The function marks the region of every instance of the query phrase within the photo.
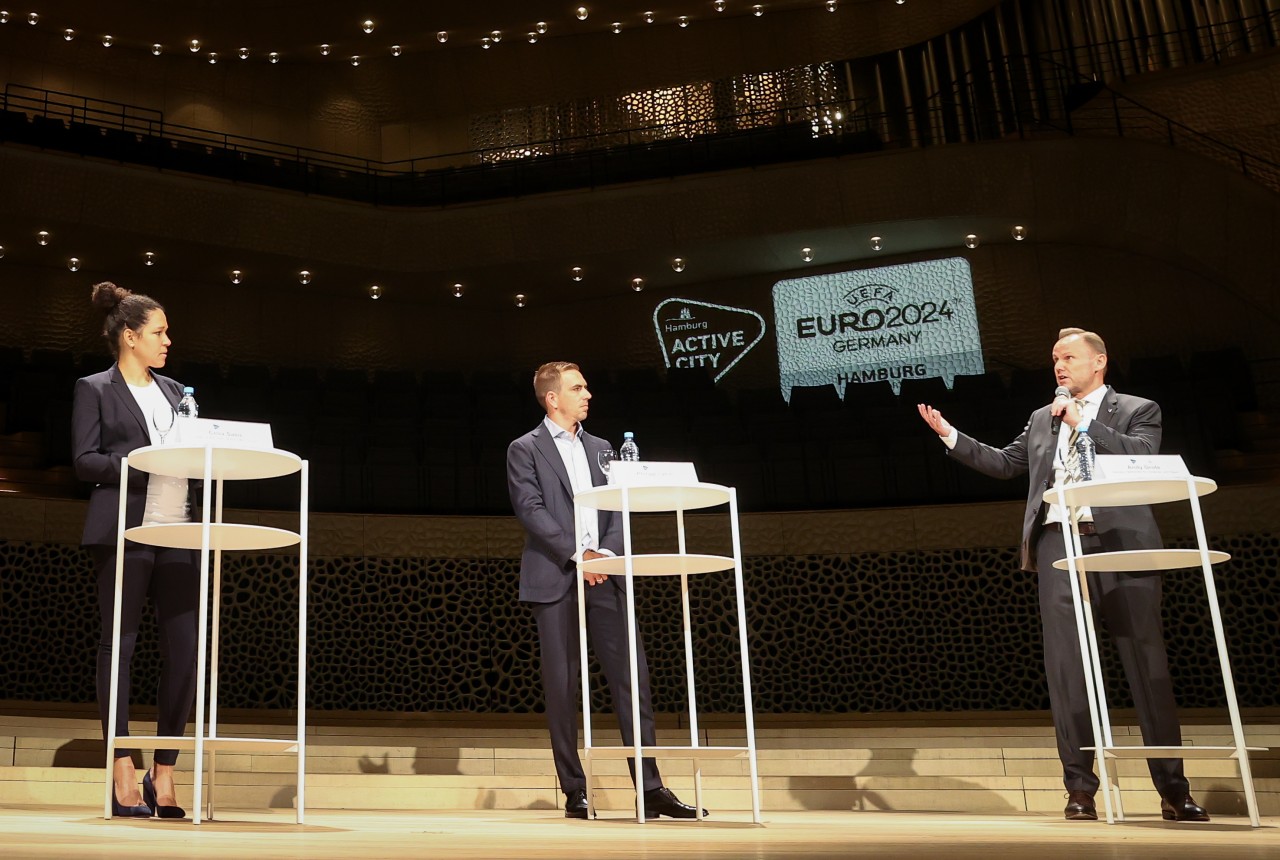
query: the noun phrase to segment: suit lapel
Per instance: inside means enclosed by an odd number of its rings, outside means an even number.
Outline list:
[[[1108,385],[1097,415],[1093,420],[1107,427],[1115,429],[1119,408],[1119,398],[1117,392]]]
[[[131,392],[121,373],[117,364],[113,364],[110,373],[111,389],[126,411],[134,417],[138,424],[144,438],[149,440],[150,436],[145,416]]]
[[[561,484],[569,498],[573,497],[572,485],[555,441],[544,424],[535,429],[533,436],[535,446],[545,459],[559,479]]]

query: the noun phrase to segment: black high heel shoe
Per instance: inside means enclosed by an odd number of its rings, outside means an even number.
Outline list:
[[[185,810],[180,806],[159,805],[153,781],[149,769],[144,776],[143,783],[143,792],[144,800],[155,812],[161,818],[181,819],[186,817]]]
[[[139,817],[148,818],[152,816],[152,808],[145,803],[132,806],[125,806],[119,803],[113,783],[112,790],[112,813],[113,817]]]

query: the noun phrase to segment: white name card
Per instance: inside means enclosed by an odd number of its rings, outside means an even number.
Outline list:
[[[613,462],[609,471],[608,478],[609,485],[630,486],[680,485],[698,483],[694,464],[690,462],[640,461],[625,461],[619,460]]]
[[[208,445],[261,450],[274,449],[270,425],[265,423],[193,418],[195,419],[180,419],[176,422],[179,445],[195,447]]]
[[[1186,480],[1191,474],[1180,455],[1097,455],[1095,464],[1096,478],[1103,480],[1149,480],[1172,479]]]

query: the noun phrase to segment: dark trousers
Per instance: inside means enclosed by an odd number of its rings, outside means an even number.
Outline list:
[[[129,736],[129,706],[132,660],[145,601],[149,595],[155,609],[162,666],[157,699],[157,731],[160,736],[181,736],[185,733],[195,697],[199,592],[198,555],[191,550],[160,548],[126,542],[121,607],[118,704],[116,716],[116,736]],[[115,547],[91,547],[97,573],[101,631],[97,660],[97,697],[105,739],[109,715],[116,560]],[[153,755],[156,764],[175,765],[179,751],[158,748]],[[129,756],[133,751],[116,747],[116,758]]]
[[[542,683],[556,769],[562,791],[567,794],[587,787],[578,749],[579,701],[581,673],[577,593],[576,584],[565,597],[554,603],[529,603],[538,625]],[[632,728],[632,689],[628,652],[625,594],[618,581],[612,579],[600,585],[585,587],[588,642],[604,671],[624,745],[634,744]],[[649,746],[657,744],[647,664],[641,639],[637,630],[637,681],[634,687],[639,695],[642,745]],[[663,786],[655,760],[647,755],[643,759],[643,790],[649,791]],[[628,759],[633,783],[635,779],[634,759]]]
[[[1162,628],[1161,608],[1162,580],[1159,575],[1093,572],[1087,574],[1088,587],[1096,625],[1100,618],[1119,653],[1137,712],[1145,746],[1181,746],[1181,736]],[[1064,783],[1068,791],[1096,792],[1100,782],[1094,771],[1095,754],[1080,748],[1094,745],[1079,639],[1071,593],[1070,573],[1054,569],[1051,563],[1066,557],[1061,529],[1046,528],[1037,542],[1039,597],[1044,637],[1045,666],[1059,754],[1064,767]],[[1178,800],[1189,792],[1181,759],[1147,759],[1152,779],[1161,796]],[[1083,553],[1127,549],[1114,534],[1106,532],[1081,538]]]

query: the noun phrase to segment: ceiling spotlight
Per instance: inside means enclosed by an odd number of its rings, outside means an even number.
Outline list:
[[[193,38],[188,43],[189,50],[193,53],[198,53],[201,47],[201,42],[199,39]]]
[[[527,298],[525,294],[517,294],[515,297],[515,306],[518,308],[524,308],[527,303]]]
[[[456,298],[461,298],[464,292],[464,286],[460,283],[454,283],[451,288],[451,294]]]
[[[209,64],[216,64],[218,60],[218,52],[208,52],[208,60]]]
[[[575,14],[578,20],[587,20],[589,12],[586,6],[580,6],[576,8]]]
[[[153,55],[158,56],[162,54],[163,46],[159,43],[154,43],[151,47],[151,51]]]
[[[77,257],[72,257],[68,258],[67,265],[68,269],[73,272],[79,271],[81,264],[81,260]]]
[[[243,279],[243,271],[237,269],[230,272],[230,281],[234,284],[240,284]]]
[[[763,15],[764,9],[763,5],[756,4],[752,6],[752,11],[754,16],[759,17]]]
[[[442,30],[437,32],[436,35],[437,41],[441,43],[445,43],[448,41],[449,35],[447,31]]]
[[[882,241],[882,237],[878,236],[872,236],[870,239],[870,247],[875,251],[881,250],[883,246]]]
[[[481,38],[481,47],[487,50],[492,47],[492,41],[490,37],[486,36]]]
[[[645,11],[642,16],[646,24],[650,24],[654,23],[655,19],[655,14],[651,11]]]
[[[583,268],[574,266],[571,270],[572,281],[581,282],[584,276]]]
[[[973,249],[979,246],[979,237],[975,234],[971,233],[964,236],[964,243],[967,248]]]
[[[156,256],[155,252],[148,251],[144,253],[144,265],[148,266],[152,266],[155,264]]]
[[[1022,225],[1017,225],[1012,228],[1011,235],[1017,241],[1023,241],[1027,235],[1027,229]]]
[[[398,57],[402,55],[403,51],[402,46],[398,45],[392,45],[390,49],[391,55],[394,57]]]
[[[825,7],[828,12],[833,12],[837,11],[837,0],[826,0]]]
[[[375,301],[379,299],[383,296],[383,289],[380,285],[374,284],[369,286],[368,291],[367,291],[370,298]]]
[[[37,243],[42,246],[48,246],[50,239],[50,232],[43,230],[37,232]]]
[[[307,270],[301,270],[299,273],[299,280],[301,284],[306,285],[310,284],[312,280],[312,273]]]
[[[535,24],[535,31],[539,34],[545,34],[548,30],[548,25],[546,21],[540,21]]]
[[[107,34],[102,36],[102,43],[104,47],[110,47],[114,44],[114,40],[113,35]]]
[[[674,271],[678,273],[683,272],[686,267],[686,261],[680,257],[676,257],[671,262],[671,266]]]
[[[241,47],[238,51],[238,57],[242,60],[247,60],[250,55],[250,49],[247,47]]]
[[[623,26],[621,22],[613,22],[611,25],[612,32],[615,34],[619,34],[622,32]]]
[[[801,249],[802,259],[805,262],[811,262],[813,259],[813,252],[812,248],[808,247],[804,247]]]
[[[39,20],[39,14],[34,11],[28,14],[27,20],[30,25],[36,25]]]
[[[530,44],[536,44],[538,40],[538,33],[530,30],[527,34],[527,39]]]
[[[375,28],[375,25],[373,21],[369,19],[365,19],[362,23],[361,27],[364,33],[369,34],[373,32]]]
[[[322,56],[328,56],[331,51],[331,46],[326,43],[320,45],[320,52]]]
[[[7,24],[10,19],[10,13],[7,11],[0,10],[0,24]]]
[[[352,66],[360,66],[360,56],[356,55],[349,58]]]
[[[713,6],[716,12],[721,12],[725,11],[726,4],[725,0],[715,0]]]
[[[641,292],[644,288],[645,284],[644,279],[640,277],[632,278],[631,285],[631,289],[636,292]]]
[[[63,31],[63,37],[65,41],[71,41],[74,39],[75,33],[74,29],[68,28]]]
[[[678,25],[682,28],[688,28],[690,20],[688,16],[679,16],[678,21]]]
[[[268,57],[271,64],[278,64],[280,57],[279,53],[274,51],[269,53]]]
[[[499,30],[491,31],[490,36],[495,44],[500,42],[502,38],[502,32]]]

